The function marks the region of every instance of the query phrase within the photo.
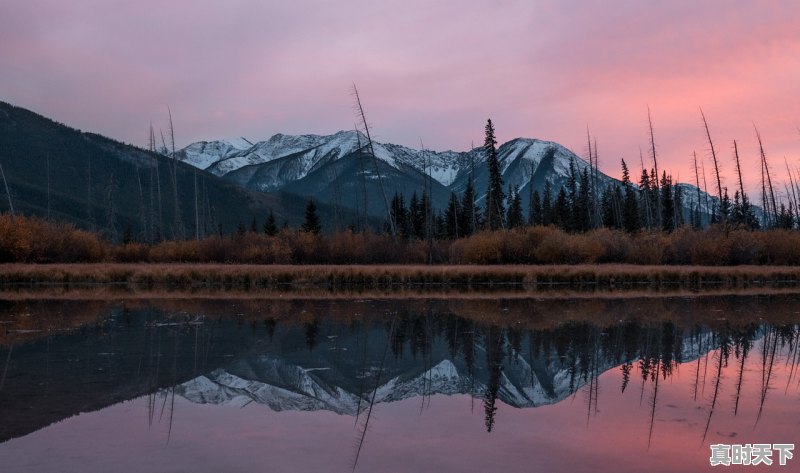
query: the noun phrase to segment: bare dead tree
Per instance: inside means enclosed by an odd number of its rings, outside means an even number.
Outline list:
[[[702,228],[702,220],[701,214],[699,209],[700,205],[701,195],[699,175],[697,161],[696,151],[693,151],[693,165],[694,169],[696,186],[697,202],[698,225],[698,226]]]
[[[92,176],[91,155],[87,153],[87,218],[89,225],[89,229],[93,232],[95,229],[95,223],[93,211],[92,206]]]
[[[652,227],[652,211],[650,205],[649,188],[644,190],[643,194],[644,198],[645,218],[646,224],[649,231]],[[640,147],[640,160],[642,175],[646,172],[643,162],[643,155]]]
[[[139,195],[139,204],[141,226],[142,232],[146,237],[148,225],[147,224],[146,212],[146,208],[139,166],[137,164],[135,167],[138,187]]]
[[[177,158],[175,150],[175,140],[173,120],[170,109],[168,106],[169,122],[170,150],[171,166],[174,202],[174,220],[175,234],[176,238],[183,239],[184,235],[184,230],[181,215],[178,195],[177,178]]]
[[[711,207],[709,201],[709,194],[707,188],[707,184],[706,175],[704,167],[704,162],[705,161],[701,160],[701,168],[703,179],[703,190],[705,195],[705,199],[706,211],[710,211],[712,216],[715,212]]]
[[[423,159],[423,166],[425,178],[423,195],[427,194],[427,199],[425,203],[426,238],[428,254],[428,264],[432,264],[433,246],[433,221],[432,198],[432,187],[428,155],[421,138],[420,137],[420,142]]]
[[[706,118],[703,111],[700,106],[700,111],[707,138],[709,143],[710,150],[714,166],[716,181],[717,179],[717,184],[718,196],[721,207],[723,200],[723,190],[721,184],[721,180],[718,162],[714,145],[711,137],[710,132]],[[721,215],[722,220],[726,218],[725,215]]]
[[[47,209],[46,220],[49,222],[51,219],[51,191],[50,168],[50,162],[49,153],[46,153],[46,171],[47,193]]]
[[[148,149],[151,154],[150,177],[150,243],[154,242],[160,236],[163,226],[162,199],[160,181],[159,161],[156,156],[157,150],[157,146],[153,127],[151,122],[149,132],[149,138]]]
[[[742,200],[742,204],[746,211],[747,206],[745,202],[746,196],[743,186],[743,182],[741,170],[738,150],[738,146],[736,140],[734,140],[733,143],[734,150],[734,154],[736,165],[739,184],[740,197]]]
[[[773,216],[777,217],[778,214],[777,209],[775,196],[774,189],[771,179],[770,172],[766,156],[764,150],[761,137],[759,132],[757,128],[754,123],[754,128],[757,138],[759,146],[760,154],[764,172],[766,176],[770,199],[771,208]]]
[[[377,394],[391,343],[394,336],[396,313],[392,318],[384,351],[377,371],[375,375],[375,382],[370,397],[363,424],[360,429],[353,466],[353,471],[355,471],[365,440],[376,399]]]
[[[715,409],[720,387],[722,374],[723,358],[722,347],[716,355],[717,359],[717,369],[715,374],[714,389],[711,404],[708,415],[702,440],[704,443],[707,436],[713,414]]]
[[[796,184],[793,177],[789,167],[788,162],[785,156],[784,157],[785,163],[789,180],[791,191],[790,197],[792,198],[795,211],[796,210],[800,210],[800,207],[798,207],[798,195],[796,189]]]
[[[736,392],[735,397],[734,412],[734,416],[738,415],[738,410],[739,402],[741,394],[741,390],[743,382],[743,376],[746,359],[749,352],[749,341],[744,339],[742,347],[742,351],[740,355],[740,361],[738,370]]]
[[[341,199],[341,194],[338,169],[338,164],[334,158],[333,158],[326,170],[327,176],[333,186],[333,200],[334,222],[334,227],[337,232],[341,229],[341,208],[342,204]]]
[[[115,185],[113,172],[111,172],[106,189],[106,199],[107,221],[106,228],[110,242],[115,243],[117,242],[116,213],[114,198],[114,191]]]
[[[659,387],[660,370],[661,366],[661,358],[659,357],[656,362],[654,373],[654,383],[653,396],[651,400],[651,406],[649,423],[648,442],[648,450],[650,449],[654,427],[655,416],[657,404]]]
[[[648,113],[648,120],[651,149],[650,149],[655,171],[655,186],[657,195],[660,195],[659,180],[659,172],[657,162],[657,157],[656,148],[654,140],[654,134],[650,109],[648,105],[647,109]],[[657,201],[657,213],[655,218],[658,228],[661,228],[662,224],[662,202],[660,197],[656,199]]]
[[[11,218],[12,216],[12,222],[15,218],[15,213],[11,196],[6,178],[1,163],[0,165],[0,176],[3,180],[5,191],[7,197],[10,210]]]
[[[369,151],[372,156],[376,174],[378,178],[379,184],[383,199],[386,213],[390,228],[391,234],[396,244],[397,240],[397,235],[395,222],[391,212],[386,192],[383,183],[383,179],[381,174],[379,168],[368,123],[365,114],[355,83],[353,85],[353,94],[356,100],[357,112],[359,117],[363,123],[368,143],[367,144]]]
[[[360,170],[362,178],[362,187],[364,211],[364,220],[361,232],[366,233],[368,226],[368,196],[367,185],[366,170],[364,164],[364,154],[362,149],[361,136],[356,125],[354,126],[357,141]],[[358,205],[356,205],[356,209],[358,209]]]
[[[475,233],[477,229],[477,219],[475,206],[473,201],[471,204],[470,229],[470,234]],[[474,142],[471,142],[470,149],[470,177],[469,175],[470,185],[474,186],[474,147]]]
[[[196,171],[193,172],[194,188],[194,202],[195,224],[195,238],[198,242],[200,239],[200,226],[199,211],[198,194],[197,175]]]
[[[771,222],[768,201],[768,197],[766,189],[766,178],[764,170],[764,165],[763,161],[760,161],[761,181],[762,186],[761,201],[763,212],[763,226],[768,229],[771,225]]]
[[[762,415],[768,391],[770,390],[770,386],[778,342],[778,332],[770,327],[762,340],[762,358],[761,381],[759,403],[759,408],[755,424],[757,425]]]

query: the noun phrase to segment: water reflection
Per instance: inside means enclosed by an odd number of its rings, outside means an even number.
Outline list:
[[[163,433],[163,444],[171,444],[175,422],[206,412],[190,406],[266,407],[275,412],[333,413],[352,417],[349,435],[354,443],[349,466],[374,470],[359,463],[364,454],[384,448],[370,439],[377,426],[390,432],[397,418],[392,405],[404,406],[413,401],[417,416],[424,416],[452,402],[463,407],[450,409],[438,428],[443,436],[457,416],[465,416],[491,437],[509,440],[525,417],[545,406],[559,409],[558,421],[572,425],[579,410],[585,432],[592,432],[595,424],[622,442],[645,437],[644,451],[687,442],[706,448],[711,439],[757,427],[764,441],[792,442],[784,430],[764,414],[774,397],[787,417],[800,418],[797,396],[800,391],[800,327],[794,319],[794,297],[742,298],[551,301],[517,300],[448,303],[444,301],[293,301],[286,303],[211,301],[169,301],[81,305],[77,303],[3,303],[0,317],[6,332],[0,347],[0,360],[4,360],[0,389],[0,459],[11,455],[25,439],[13,440],[83,412],[111,410],[122,401],[145,398],[147,428]],[[685,423],[686,430],[677,435],[671,422]],[[673,422],[669,415],[677,410],[686,415]],[[275,423],[262,429],[283,429]]]

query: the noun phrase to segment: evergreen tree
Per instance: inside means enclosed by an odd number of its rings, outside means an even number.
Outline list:
[[[625,188],[623,215],[623,226],[626,231],[630,233],[634,233],[640,230],[641,226],[641,222],[638,199],[635,190],[629,181]]]
[[[676,184],[672,185],[673,198],[674,204],[674,224],[676,229],[679,228],[685,224],[685,220],[683,210],[683,198],[682,189]]]
[[[507,214],[507,222],[508,228],[516,228],[524,225],[524,221],[521,198],[519,192],[519,188],[518,187],[509,190],[509,204]]]
[[[305,216],[305,220],[301,228],[301,230],[305,232],[310,233],[317,235],[321,233],[322,228],[321,223],[316,211],[316,205],[313,199],[309,199],[306,207]]]
[[[579,189],[578,184],[578,172],[573,158],[571,156],[569,166],[569,174],[567,182],[567,200],[568,212],[565,216],[565,229],[568,231],[574,231],[579,228],[580,214],[578,207],[578,193]]]
[[[503,203],[505,199],[503,188],[503,181],[497,156],[495,132],[491,119],[488,119],[485,129],[485,139],[484,148],[487,156],[488,176],[488,185],[486,197],[485,219],[488,229],[495,230],[504,227],[504,212]]]
[[[604,190],[601,199],[601,214],[603,225],[609,228],[620,228],[620,223],[617,218],[617,213],[615,207],[616,206],[614,190],[610,187],[609,187]],[[619,191],[618,187],[616,191]]]
[[[723,198],[720,204],[719,218],[723,223],[730,219],[732,207],[732,203],[728,194],[727,187],[723,187]]]
[[[270,212],[265,222],[264,227],[264,233],[269,236],[275,236],[277,233],[277,228],[275,219],[272,209]]]
[[[542,225],[547,226],[555,223],[554,212],[552,200],[553,198],[552,185],[550,181],[546,179],[543,190],[542,213]]]
[[[436,215],[433,213],[429,196],[428,197],[427,191],[423,191],[421,201],[420,199],[421,227],[421,232],[419,236],[420,240],[427,240],[428,236],[433,236],[435,233]]]
[[[534,226],[538,226],[543,225],[543,213],[541,199],[538,191],[534,190],[531,194],[531,197],[529,211],[529,216],[528,221],[530,225]]]
[[[675,229],[674,214],[674,202],[672,194],[672,190],[671,179],[668,179],[665,172],[662,172],[661,189],[662,229],[667,232],[671,232]]]
[[[250,229],[250,233],[258,233],[257,222],[255,215],[252,219]]]
[[[578,193],[577,200],[574,204],[575,208],[576,220],[575,230],[582,232],[588,231],[592,226],[592,222],[591,215],[593,206],[589,176],[587,167],[583,171],[580,175],[580,188]]]
[[[626,163],[624,159],[621,159],[622,173],[622,179],[623,185],[628,185],[631,183],[630,178],[629,170]]]
[[[460,224],[459,220],[461,213],[459,201],[455,193],[451,193],[447,208],[446,208],[444,216],[445,226],[446,231],[445,232],[447,238],[454,239],[459,237]]]
[[[242,237],[246,234],[246,228],[244,224],[240,219],[237,226],[237,236]]]
[[[791,208],[787,209],[783,202],[781,202],[780,207],[780,211],[777,217],[776,227],[783,229],[792,229],[794,226],[794,216]]]
[[[639,207],[641,212],[641,221],[646,229],[652,229],[654,224],[654,219],[653,212],[658,207],[654,205],[652,201],[652,194],[654,186],[651,185],[650,177],[647,171],[643,168],[639,183],[639,189],[640,203]]]
[[[739,191],[737,190],[734,197],[734,201],[731,214],[731,223],[735,226],[743,227],[748,230],[752,230],[760,228],[754,212],[752,205],[750,204],[746,194],[740,195]]]
[[[461,200],[459,223],[460,221],[459,235],[463,237],[471,235],[477,231],[477,222],[479,213],[475,203],[475,193],[471,174]]]
[[[408,218],[410,222],[410,235],[421,240],[425,239],[425,226],[426,218],[424,207],[424,202],[420,200],[415,190],[409,204]]]
[[[405,207],[403,194],[395,193],[390,206],[390,213],[396,225],[397,232],[405,238],[408,238],[410,234],[410,228],[407,209]]]
[[[569,202],[565,188],[561,187],[555,202],[552,213],[552,223],[563,229],[568,230],[569,222],[571,219],[571,214]]]

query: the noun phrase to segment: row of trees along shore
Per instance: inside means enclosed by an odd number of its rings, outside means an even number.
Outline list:
[[[640,179],[634,184],[627,163],[621,159],[622,181],[602,185],[598,179],[596,141],[588,140],[588,166],[581,171],[571,158],[566,183],[555,190],[552,180],[546,180],[541,193],[530,184],[527,216],[523,211],[523,197],[518,186],[505,188],[498,158],[494,123],[486,121],[484,147],[488,177],[485,197],[479,205],[472,172],[461,196],[452,192],[444,211],[433,209],[427,187],[419,194],[395,194],[388,205],[384,233],[353,223],[346,229],[324,230],[314,199],[308,201],[303,225],[298,229],[290,228],[285,220],[279,227],[272,211],[261,223],[254,217],[248,226],[241,221],[233,234],[225,234],[221,226],[215,234],[195,235],[195,242],[179,238],[169,241],[138,241],[131,229],[126,229],[118,243],[72,227],[15,215],[9,194],[10,213],[0,216],[0,262],[117,261],[174,261],[274,263],[561,263],[606,262],[664,264],[798,264],[800,259],[785,248],[798,239],[790,230],[796,228],[799,190],[788,168],[790,180],[786,187],[787,204],[777,199],[758,130],[762,183],[762,206],[759,217],[744,188],[736,141],[733,147],[739,184],[732,201],[719,176],[718,158],[704,114],[703,123],[708,138],[718,196],[708,197],[705,174],[694,155],[696,191],[684,196],[685,187],[678,186],[664,169],[659,177],[655,141],[648,110],[652,166],[649,172],[642,163]],[[557,150],[549,148],[541,161],[549,161]]]

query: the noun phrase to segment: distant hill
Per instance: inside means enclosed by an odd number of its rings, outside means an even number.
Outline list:
[[[260,229],[271,209],[279,226],[286,220],[292,226],[299,226],[304,218],[306,198],[287,191],[272,193],[255,192],[182,162],[95,134],[74,129],[22,108],[0,101],[0,161],[9,185],[13,205],[18,213],[45,218],[49,215],[54,220],[71,222],[81,228],[92,229],[119,240],[126,232],[143,241],[158,235],[164,238],[194,237],[196,228],[203,234],[216,233],[220,224],[224,232],[233,233],[241,221],[248,229],[254,217]],[[334,209],[322,202],[317,207],[326,229],[331,229],[337,219],[340,227],[357,221],[355,214],[345,209]],[[0,183],[0,211],[9,211],[8,200]],[[175,212],[176,193],[179,212]]]

